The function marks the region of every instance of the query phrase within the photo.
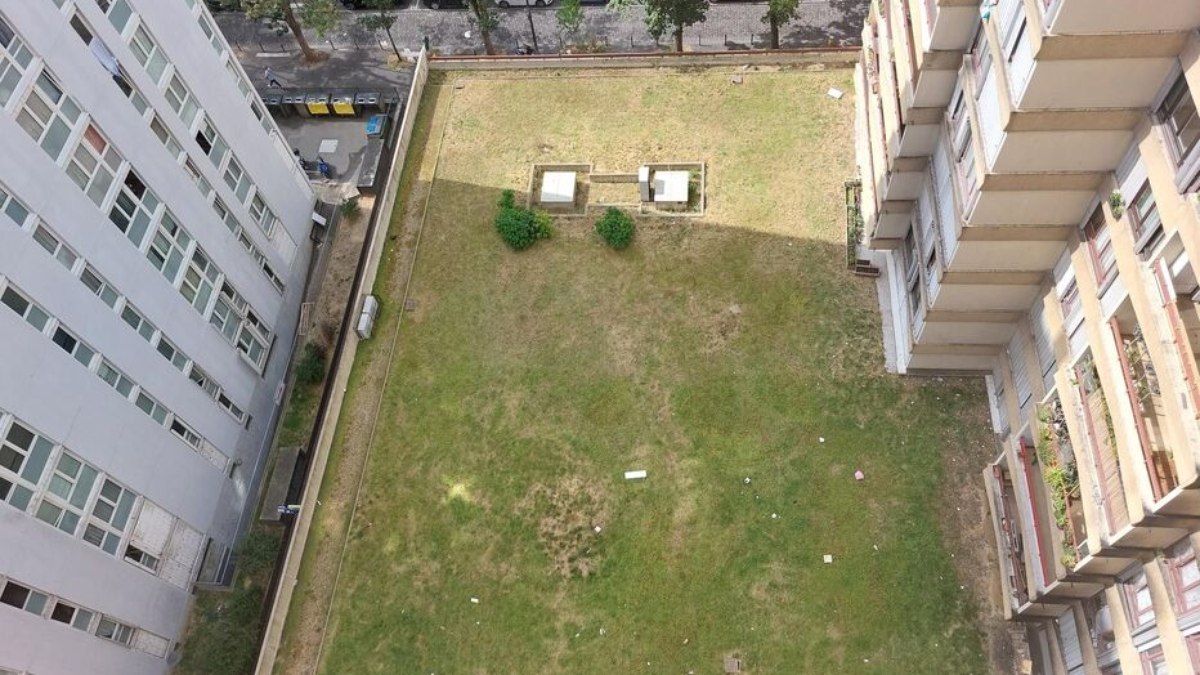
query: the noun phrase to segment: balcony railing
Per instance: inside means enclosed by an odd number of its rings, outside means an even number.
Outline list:
[[[996,482],[995,515],[998,520],[1001,537],[1000,545],[1005,555],[1004,564],[1007,570],[1014,608],[1018,608],[1029,601],[1027,577],[1023,555],[1024,549],[1023,538],[1016,518],[1017,506],[1013,496],[1013,486],[1001,466],[997,464],[992,467],[994,477]]]
[[[1075,366],[1075,376],[1080,405],[1078,415],[1087,433],[1089,453],[1096,477],[1095,494],[1097,502],[1101,504],[1109,533],[1116,533],[1128,525],[1130,521],[1121,474],[1116,441],[1107,400],[1100,384],[1093,358],[1089,349]]]
[[[1136,327],[1132,335],[1123,335],[1118,321],[1115,317],[1111,320],[1111,327],[1120,347],[1120,361],[1133,412],[1139,440],[1155,500],[1160,500],[1178,485],[1178,478],[1172,452],[1166,445],[1163,430],[1165,418],[1159,381],[1140,327]]]
[[[1044,481],[1049,491],[1055,524],[1062,533],[1064,545],[1061,562],[1069,570],[1074,568],[1079,560],[1089,555],[1086,524],[1082,504],[1077,464],[1060,399],[1055,398],[1052,402],[1040,408],[1038,414],[1040,425],[1037,453]]]

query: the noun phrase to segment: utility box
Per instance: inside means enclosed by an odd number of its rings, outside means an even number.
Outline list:
[[[642,165],[638,170],[638,180],[640,196],[640,200],[644,203],[652,200],[650,189],[650,167]]]
[[[357,322],[356,331],[360,339],[366,340],[370,338],[372,333],[379,306],[377,298],[372,295],[367,295],[364,299],[363,306]]]

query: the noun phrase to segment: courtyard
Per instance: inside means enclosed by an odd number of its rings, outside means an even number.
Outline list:
[[[492,674],[527,673],[721,673],[732,659],[747,673],[972,673],[988,671],[978,615],[981,580],[961,579],[950,553],[990,546],[953,535],[947,504],[978,468],[952,469],[955,458],[989,454],[986,401],[980,381],[904,379],[885,373],[874,284],[845,271],[843,180],[852,174],[853,101],[827,96],[828,89],[852,90],[849,71],[763,71],[435,74],[427,86],[376,289],[383,308],[374,338],[360,348],[275,672]],[[702,217],[637,214],[633,245],[613,252],[594,234],[594,217],[556,217],[553,236],[518,254],[505,247],[491,223],[503,189],[525,198],[534,164],[587,162],[598,172],[691,160],[704,162],[706,196]]]

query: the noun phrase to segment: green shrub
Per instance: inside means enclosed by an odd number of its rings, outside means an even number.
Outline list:
[[[354,197],[348,198],[341,203],[340,208],[341,213],[344,217],[351,218],[355,217],[360,213],[361,209],[358,196]]]
[[[611,248],[618,250],[624,249],[631,243],[635,229],[634,221],[626,212],[610,206],[596,223],[595,228],[597,232]]]
[[[515,196],[511,190],[505,190],[502,194],[494,224],[502,239],[512,248],[519,251],[530,247],[540,239],[547,239],[552,235],[551,218],[545,213],[515,206]]]
[[[316,343],[309,342],[305,345],[303,353],[296,366],[296,379],[298,383],[305,385],[314,385],[320,383],[325,376],[326,362],[326,356],[325,349]]]

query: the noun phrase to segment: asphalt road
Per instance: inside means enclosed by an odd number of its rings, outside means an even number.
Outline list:
[[[638,6],[623,14],[613,12],[602,6],[584,6],[585,24],[580,34],[572,38],[559,35],[554,6],[526,10],[522,8],[498,9],[500,25],[493,35],[496,47],[510,53],[520,45],[532,45],[535,32],[541,53],[592,47],[610,51],[645,51],[660,48],[646,31],[643,11]],[[391,32],[399,49],[419,50],[425,37],[441,53],[483,53],[473,17],[464,9],[429,10],[412,0],[410,6],[395,12],[397,19]],[[857,43],[870,0],[801,0],[797,18],[781,30],[782,47],[807,47]],[[769,34],[763,20],[766,3],[716,2],[710,6],[706,20],[685,30],[685,51],[731,50],[767,47]],[[245,56],[297,51],[296,45],[289,33],[280,34],[262,22],[249,21],[241,13],[217,13],[217,20],[229,41]],[[362,30],[355,20],[362,13],[346,11],[340,26],[324,38],[309,34],[312,43],[328,51],[391,52],[385,34]],[[664,39],[663,47],[669,47],[669,40]]]

